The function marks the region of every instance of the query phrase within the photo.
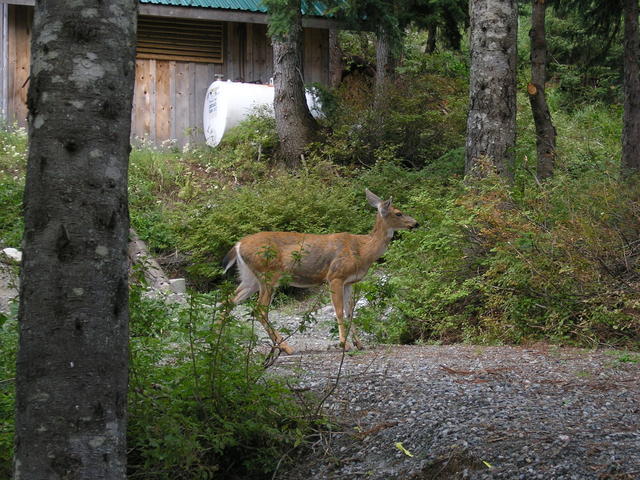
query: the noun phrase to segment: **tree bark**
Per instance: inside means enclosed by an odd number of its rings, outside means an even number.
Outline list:
[[[29,122],[29,149],[24,205],[25,227],[19,315],[19,344],[16,379],[16,417],[14,479],[126,479],[126,420],[128,344],[128,281],[127,240],[129,223],[127,199],[127,171],[134,70],[136,0],[75,0],[38,0],[33,22],[31,71],[28,98]]]
[[[531,46],[531,81],[528,86],[529,98],[536,130],[537,164],[537,177],[541,180],[551,177],[554,171],[556,143],[556,130],[552,121],[545,94],[546,70],[546,55],[547,51],[545,29],[545,21],[546,5],[545,0],[533,0],[532,27],[530,32]]]
[[[286,9],[295,13],[286,33],[276,35],[272,37],[274,61],[274,110],[277,130],[281,145],[281,152],[287,167],[295,169],[301,166],[301,158],[307,145],[315,139],[317,124],[311,115],[306,101],[302,70],[302,38],[303,32],[301,18],[300,0],[286,0]]]
[[[428,35],[427,40],[425,47],[425,53],[430,54],[434,53],[436,51],[437,31],[437,26],[435,22],[429,24],[427,31]]]
[[[475,0],[470,3],[471,36],[470,107],[468,116],[465,164],[466,175],[485,176],[489,169],[494,169],[498,174],[512,179],[516,133],[516,66],[517,6],[515,0]]]
[[[624,0],[624,110],[622,140],[622,158],[621,163],[622,177],[626,178],[632,175],[640,173],[640,48],[640,44],[638,20],[639,11],[638,0]]]
[[[375,44],[376,52],[375,98],[375,104],[376,108],[380,108],[385,97],[385,93],[395,73],[396,61],[392,36],[387,26],[380,26],[376,34]]]
[[[334,28],[329,29],[329,84],[331,88],[336,88],[340,85],[342,78],[343,65],[342,58],[343,55],[340,47],[338,31],[335,27]]]

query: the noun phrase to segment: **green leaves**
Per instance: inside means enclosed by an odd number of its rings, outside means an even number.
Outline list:
[[[262,0],[263,5],[267,7],[269,18],[269,25],[268,32],[270,36],[277,38],[281,38],[287,35],[295,23],[297,17],[301,15],[301,0]]]
[[[132,329],[136,334],[132,340],[128,443],[131,449],[129,460],[131,479],[154,472],[154,478],[175,480],[198,478],[217,478],[215,473],[232,467],[237,475],[246,478],[258,478],[271,471],[284,453],[303,442],[309,424],[281,378],[266,374],[262,364],[263,356],[255,352],[256,340],[250,322],[230,317],[228,304],[224,301],[230,293],[226,288],[209,295],[192,295],[187,305],[161,308],[155,301],[137,293],[134,286],[131,297]]]

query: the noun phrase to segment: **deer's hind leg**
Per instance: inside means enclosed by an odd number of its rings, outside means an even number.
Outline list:
[[[260,282],[259,288],[258,307],[258,319],[265,329],[267,333],[273,342],[279,349],[287,354],[291,354],[295,351],[289,346],[280,333],[275,330],[271,325],[268,318],[268,310],[275,292],[275,285]]]

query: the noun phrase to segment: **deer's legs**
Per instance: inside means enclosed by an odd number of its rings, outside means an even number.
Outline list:
[[[345,286],[342,280],[336,279],[330,282],[331,297],[338,325],[339,337],[340,344],[345,350],[349,350],[350,346],[347,341],[345,325],[344,324],[344,288]]]
[[[258,284],[252,285],[254,284],[248,285],[242,283],[236,288],[235,295],[232,301],[234,304],[238,304],[244,301],[259,290]]]
[[[358,337],[356,328],[355,324],[353,320],[354,306],[354,298],[353,293],[352,284],[345,284],[343,293],[344,305],[344,315],[348,321],[349,327],[353,342],[357,349],[362,350],[363,346]]]
[[[268,309],[272,300],[274,292],[274,287],[270,285],[261,284],[259,289],[258,306],[259,309],[258,314],[258,319],[265,329],[270,338],[279,349],[287,354],[292,354],[293,350],[284,340],[281,334],[274,329],[269,322],[268,317]]]

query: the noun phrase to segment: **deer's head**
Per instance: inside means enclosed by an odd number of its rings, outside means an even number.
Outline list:
[[[366,197],[369,204],[378,210],[378,214],[387,230],[413,229],[419,226],[418,222],[413,218],[403,213],[392,205],[392,197],[385,201],[381,199],[376,195],[367,189],[365,189]]]

